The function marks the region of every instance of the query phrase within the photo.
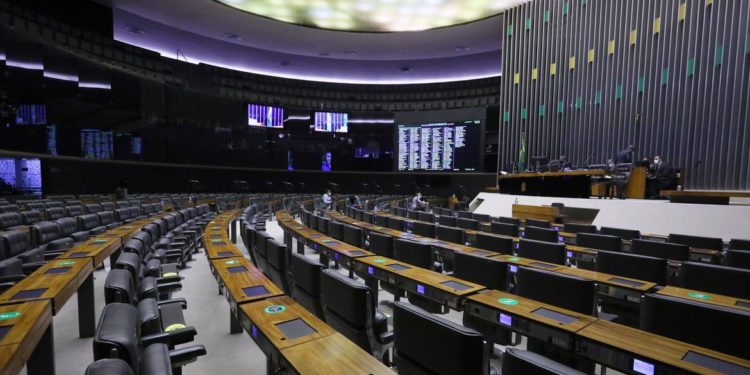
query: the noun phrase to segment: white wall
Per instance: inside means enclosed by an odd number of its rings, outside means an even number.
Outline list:
[[[599,227],[604,226],[633,229],[639,229],[642,233],[657,234],[665,234],[674,233],[718,237],[728,240],[732,238],[741,238],[750,239],[750,206],[728,205],[709,205],[670,203],[668,201],[650,200],[584,199],[509,195],[492,193],[480,193],[475,199],[484,199],[474,212],[499,216],[512,216],[512,206],[517,198],[519,204],[532,205],[549,205],[554,202],[559,202],[569,207],[596,208],[600,210],[593,224]]]

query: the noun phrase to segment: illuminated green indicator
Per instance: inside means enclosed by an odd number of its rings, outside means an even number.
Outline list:
[[[232,265],[237,264],[240,262],[236,260],[228,260],[230,261],[226,261],[225,264]]]
[[[520,261],[521,259],[517,257],[509,257],[508,260],[511,261]]]
[[[263,311],[269,314],[276,314],[285,311],[286,307],[282,305],[271,305],[273,306],[266,307]]]
[[[374,262],[379,263],[384,263],[385,261],[385,259],[375,259]]]
[[[687,294],[690,297],[703,300],[708,300],[712,297],[708,294],[697,292],[691,292]]]
[[[73,261],[62,261],[57,263],[58,266],[65,266],[77,264]]]
[[[507,305],[518,305],[518,301],[514,299],[508,298],[500,298],[498,301],[499,303]]]
[[[0,321],[5,320],[13,319],[19,317],[21,314],[21,312],[16,311],[12,311],[10,312],[0,313]]]

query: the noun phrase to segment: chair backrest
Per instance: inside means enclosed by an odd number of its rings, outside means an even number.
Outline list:
[[[583,224],[571,223],[565,223],[563,231],[569,233],[596,233],[598,228],[594,225]]]
[[[45,210],[45,213],[47,220],[51,220],[50,221],[59,219],[65,217],[65,212],[64,208],[60,207],[50,207]]]
[[[123,303],[134,304],[137,302],[136,289],[131,271],[124,268],[111,269],[106,278],[104,290],[105,298],[105,304],[116,303]]]
[[[683,262],[680,267],[678,275],[680,287],[697,290],[746,299],[750,299],[750,270],[729,267],[725,266],[702,263],[690,262]]]
[[[4,230],[9,228],[22,225],[22,218],[20,214],[16,212],[8,212],[0,214],[0,230]]]
[[[19,255],[28,250],[29,250],[31,243],[30,237],[28,232],[17,230],[13,230],[0,233],[0,260],[7,259]]]
[[[375,224],[382,227],[388,227],[388,217],[379,215],[375,215],[375,220],[374,224]]]
[[[114,211],[115,213],[115,218],[118,222],[122,222],[129,219],[131,217],[129,208],[119,208]]]
[[[636,239],[631,242],[630,252],[634,254],[649,256],[678,261],[685,261],[689,259],[690,251],[689,246],[675,243],[664,242]]]
[[[35,223],[39,222],[43,220],[42,216],[41,211],[32,210],[30,211],[24,211],[20,213],[22,219],[22,223],[25,225],[31,225]]]
[[[363,284],[355,281],[333,270],[326,269],[322,271],[320,285],[321,290],[320,299],[324,314],[326,323],[338,332],[344,335],[363,349],[371,353],[373,352],[375,340],[372,325],[375,314],[375,306],[374,299],[369,288]]]
[[[464,218],[460,217],[456,219],[456,226],[463,229],[475,230],[479,230],[480,229],[480,225],[479,221],[469,218]]]
[[[361,228],[353,226],[347,224],[343,224],[343,241],[353,246],[362,248],[364,243],[364,232]]]
[[[743,250],[750,251],[750,240],[744,239],[731,239],[729,243],[729,249],[732,250]]]
[[[401,219],[394,217],[388,217],[388,224],[387,226],[388,228],[400,231],[404,231],[404,221]]]
[[[435,230],[435,237],[439,240],[454,243],[465,245],[466,241],[465,230],[460,228],[438,225]]]
[[[418,215],[418,220],[426,222],[433,223],[435,222],[435,218],[434,214],[430,213],[423,212],[419,212]]]
[[[46,207],[45,203],[39,202],[35,202],[31,203],[27,203],[25,206],[27,211],[28,210],[34,210],[42,212]]]
[[[641,280],[654,282],[659,285],[666,285],[667,277],[667,263],[666,259],[640,255],[618,252],[613,252],[601,250],[597,252],[596,267],[596,271],[608,274],[616,275]]]
[[[507,347],[502,358],[502,375],[524,375],[528,374],[541,375],[584,375],[584,373],[552,360],[542,355],[533,352]]]
[[[82,215],[83,215],[83,209],[81,206],[77,205],[73,205],[71,206],[67,206],[66,208],[67,216],[70,217],[76,217]]]
[[[500,216],[502,217],[498,217],[496,221],[500,223],[516,225],[514,226],[520,226],[520,219],[512,217],[506,217]]]
[[[564,244],[539,241],[525,239],[521,239],[516,253],[520,256],[526,258],[535,259],[540,261],[564,265],[566,264],[566,249]]]
[[[100,222],[98,216],[94,214],[87,214],[85,215],[78,216],[78,222],[80,230],[90,230],[100,226]]]
[[[507,290],[507,276],[508,264],[502,260],[485,257],[476,256],[465,253],[456,252],[454,255],[454,272],[453,276],[457,278],[482,285],[488,288],[503,291]]]
[[[426,374],[439,375],[468,374],[487,375],[489,371],[489,359],[490,347],[479,332],[429,313],[417,307],[396,301],[394,305],[394,335],[395,363],[401,374]]]
[[[106,202],[101,202],[100,204],[103,210],[108,211],[114,211],[116,208],[114,202],[108,201]]]
[[[118,201],[117,200],[116,205],[118,208],[124,208],[132,206],[130,205],[132,204],[128,201]]]
[[[320,287],[321,273],[323,269],[323,265],[303,255],[294,253],[291,256],[291,268],[290,272],[292,275],[292,297],[305,308],[323,320],[324,318],[323,312],[320,300]]]
[[[102,206],[99,204],[85,204],[84,207],[87,213],[91,214],[95,214],[99,212],[102,212],[103,210]]]
[[[410,210],[408,210],[407,213],[407,218],[415,220],[419,220],[419,215],[420,211]]]
[[[133,218],[137,217],[141,215],[141,211],[140,206],[134,206],[129,208],[130,213],[130,217]]]
[[[102,211],[95,214],[99,217],[99,218],[101,225],[108,225],[114,223],[114,216],[113,212],[109,211]]]
[[[595,281],[529,267],[519,267],[516,276],[516,293],[520,296],[560,307],[583,314],[595,315],[596,308]]]
[[[608,227],[604,226],[600,228],[600,233],[605,235],[609,235],[619,237],[624,240],[631,240],[640,238],[640,230],[618,228]]]
[[[618,251],[622,251],[622,238],[610,235],[586,233],[581,232],[576,234],[576,246],[585,247],[595,249],[620,252]]]
[[[61,237],[69,236],[78,231],[78,225],[77,220],[73,218],[68,217],[66,218],[61,218],[53,221],[59,225],[60,225],[61,231],[60,233]]]
[[[475,236],[476,240],[476,247],[481,249],[499,253],[511,255],[513,252],[513,239],[509,237],[502,237],[495,235],[487,233],[478,232]]]
[[[534,240],[554,243],[558,242],[558,231],[553,229],[543,228],[531,226],[526,226],[524,229],[524,238]]]
[[[456,211],[454,211],[458,219],[459,218],[471,219],[473,218],[473,214],[471,212],[460,210]]]
[[[344,228],[342,223],[332,221],[328,221],[328,230],[327,235],[338,240],[343,240],[344,238],[344,231],[343,233]]]
[[[737,268],[750,269],[750,251],[742,250],[728,250],[725,255],[724,259],[724,263],[726,266],[733,267]]]
[[[286,295],[290,294],[290,290],[287,277],[287,264],[288,250],[286,245],[280,243],[274,239],[272,237],[266,241],[266,249],[268,269],[269,275],[271,279],[279,288],[283,290]]]
[[[456,227],[456,219],[454,216],[440,215],[438,219],[438,224],[440,225],[452,227]]]
[[[480,222],[484,222],[486,223],[491,221],[491,218],[489,214],[486,214],[472,213],[472,218]]]
[[[526,228],[531,227],[546,228],[550,228],[551,227],[551,223],[549,221],[536,219],[528,218],[526,218],[524,223],[524,227]]]
[[[44,222],[39,222],[31,226],[31,237],[32,243],[36,246],[42,245],[58,239],[60,236],[61,229],[59,225],[53,222],[43,221]]]
[[[379,255],[384,257],[393,258],[394,237],[385,234],[374,232],[369,232],[369,246],[368,250]]]
[[[312,229],[314,229],[323,234],[328,234],[328,225],[330,220],[328,218],[324,217],[318,217],[316,225],[316,227]]]
[[[668,238],[668,242],[686,245],[690,247],[697,248],[715,250],[721,251],[723,247],[723,241],[721,238],[717,238],[698,236],[679,234],[669,234]]]
[[[434,238],[436,229],[436,224],[432,223],[428,223],[419,221],[414,221],[416,222],[411,223],[411,229],[413,234],[425,237]]]
[[[94,360],[109,358],[118,358],[123,360],[129,364],[131,368],[135,369],[139,368],[139,340],[137,320],[137,310],[133,305],[124,303],[112,303],[106,305],[102,311],[100,317],[93,342],[93,346]]]
[[[394,259],[410,264],[430,270],[433,269],[434,257],[431,245],[400,239],[396,239],[394,243]]]
[[[491,232],[497,234],[514,237],[518,237],[519,228],[517,224],[513,224],[498,222],[491,222]]]

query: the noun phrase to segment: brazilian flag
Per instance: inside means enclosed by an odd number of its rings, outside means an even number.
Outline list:
[[[518,160],[518,167],[519,171],[524,171],[526,168],[526,150],[525,133],[521,131],[521,135]]]

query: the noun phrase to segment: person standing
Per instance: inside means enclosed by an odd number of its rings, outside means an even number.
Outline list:
[[[632,163],[633,158],[633,154],[635,150],[635,146],[630,144],[627,148],[622,150],[617,153],[615,160],[617,164],[628,163]]]

